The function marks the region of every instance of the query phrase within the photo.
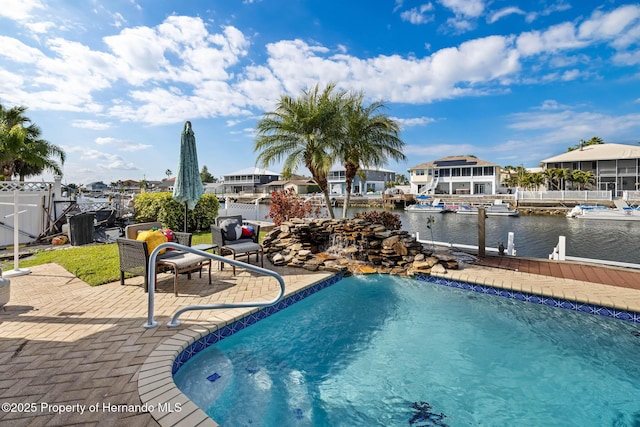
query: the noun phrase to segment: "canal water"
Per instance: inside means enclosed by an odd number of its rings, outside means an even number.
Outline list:
[[[506,248],[509,231],[515,234],[515,246],[518,256],[548,259],[558,241],[559,236],[564,235],[566,239],[566,255],[579,257],[599,259],[640,264],[640,222],[630,221],[583,220],[561,216],[523,216],[517,217],[489,217],[485,219],[486,247],[496,247],[502,241]],[[391,210],[399,215],[402,222],[402,228],[412,233],[419,232],[420,240],[431,240],[432,232],[434,241],[457,243],[478,246],[478,218],[474,215],[458,215],[454,213],[434,213],[406,212],[402,210]],[[427,225],[427,219],[431,215],[436,219],[430,230]],[[336,209],[336,218],[342,217],[342,209]],[[349,209],[349,216],[358,211],[367,209]]]

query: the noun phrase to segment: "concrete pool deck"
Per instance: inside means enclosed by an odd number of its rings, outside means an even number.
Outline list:
[[[162,325],[151,329],[142,328],[147,319],[147,297],[142,288],[142,277],[130,278],[123,287],[118,282],[92,288],[55,263],[31,268],[32,274],[11,278],[11,300],[0,311],[0,402],[9,404],[0,413],[0,423],[15,426],[65,425],[113,425],[132,426],[163,425],[216,425],[173,387],[164,359],[174,353],[168,348],[184,348],[187,342],[200,336],[213,326],[239,318],[252,309],[237,309],[187,312],[180,317],[182,324],[177,328],[167,328],[166,323],[178,308],[192,304],[271,299],[277,295],[280,286],[274,279],[239,270],[234,278],[229,267],[221,272],[214,263],[214,283],[208,286],[206,277],[180,278],[180,297],[173,297],[172,275],[160,275],[155,302],[156,320]],[[509,269],[478,265],[466,265],[460,270],[452,270],[445,275],[452,279],[570,299],[585,299],[593,304],[640,312],[640,272],[632,272],[631,283],[638,283],[635,288],[601,283],[613,273],[604,267],[597,267],[599,274],[581,272],[590,281],[517,271],[512,264]],[[329,273],[274,267],[265,260],[265,267],[276,271],[284,277],[288,294],[329,277]],[[157,405],[160,400],[168,406],[151,406],[152,413],[143,404]],[[581,268],[572,264],[568,271],[580,272]]]

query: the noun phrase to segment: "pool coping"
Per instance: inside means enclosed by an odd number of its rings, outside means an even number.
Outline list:
[[[273,314],[306,297],[343,279],[341,273],[319,280],[304,287],[290,290],[279,303],[269,307],[236,309],[225,319],[192,326],[162,341],[149,355],[140,369],[138,377],[138,392],[143,407],[160,409],[150,414],[162,426],[220,426],[190,400],[175,384],[173,376],[188,359],[210,345]],[[640,324],[640,302],[629,305],[623,294],[619,299],[608,296],[596,299],[573,289],[558,290],[558,286],[547,286],[548,282],[536,275],[514,272],[500,278],[495,269],[485,269],[490,274],[483,277],[482,270],[474,269],[473,274],[460,270],[453,270],[442,274],[418,275],[414,279],[457,288],[534,303],[627,321]],[[565,279],[569,286],[574,285],[578,290],[587,283]],[[532,284],[530,275],[538,284]]]

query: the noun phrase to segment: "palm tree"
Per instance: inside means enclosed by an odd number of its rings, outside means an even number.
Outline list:
[[[345,169],[346,193],[342,216],[346,219],[353,182],[361,167],[380,167],[384,165],[389,157],[395,160],[405,160],[406,158],[402,151],[404,143],[398,136],[399,132],[399,126],[397,122],[379,111],[385,107],[384,103],[378,101],[363,107],[364,92],[359,92],[348,97],[344,105],[344,135],[333,149],[333,153],[336,159],[342,162]]]
[[[557,168],[555,171],[555,176],[557,180],[558,184],[558,190],[565,190],[565,182],[571,175],[571,173],[569,169],[563,168]]]
[[[259,151],[256,162],[267,168],[271,163],[283,160],[283,177],[288,178],[301,164],[307,167],[324,196],[326,206],[331,207],[327,176],[332,163],[330,148],[335,146],[340,134],[340,109],[346,92],[335,90],[335,84],[330,83],[320,92],[319,85],[307,90],[298,98],[282,95],[273,112],[266,113],[257,125],[257,137],[253,151]],[[334,218],[333,210],[328,208],[330,217]]]
[[[547,179],[551,190],[562,190],[564,187],[564,180],[570,176],[570,172],[568,169],[558,168],[549,168],[542,171],[543,176]]]
[[[59,147],[48,142],[42,139],[35,139],[37,140],[25,141],[25,149],[21,151],[19,157],[14,162],[14,174],[19,176],[20,181],[24,181],[25,178],[41,174],[45,170],[50,171],[57,175],[62,175],[61,163],[63,164],[66,156],[64,151]],[[58,158],[62,160],[60,164],[51,158]]]
[[[545,183],[545,179],[544,174],[540,172],[530,173],[530,183],[533,190],[539,190],[540,186]]]
[[[576,185],[578,190],[584,189],[588,186],[590,186],[595,183],[596,180],[594,174],[590,171],[584,171],[576,169],[571,172],[568,178]]]
[[[554,184],[554,180],[555,176],[553,168],[547,168],[542,171],[542,176],[546,179],[547,183],[547,187],[549,190],[553,190]]]
[[[604,144],[604,140],[597,136],[595,136],[586,141],[584,140],[580,140],[580,141],[576,146],[568,148],[568,152],[583,148],[591,145],[595,145]]]
[[[407,175],[401,174],[396,174],[396,178],[394,184],[397,185],[406,185],[410,182],[406,176]]]
[[[5,181],[11,180],[14,175],[18,175],[22,181],[26,177],[40,174],[45,170],[51,171],[58,175],[62,174],[61,166],[65,160],[65,152],[59,147],[40,138],[41,132],[40,128],[24,115],[26,107],[14,107],[7,110],[0,104],[0,163],[2,167],[2,174]],[[55,160],[56,158],[60,160],[60,164]]]

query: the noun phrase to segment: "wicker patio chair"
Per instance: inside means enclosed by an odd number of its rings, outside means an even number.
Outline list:
[[[250,221],[244,220],[241,215],[235,216],[221,216],[216,218],[216,224],[211,224],[212,242],[216,246],[215,251],[222,256],[230,255],[235,259],[241,256],[247,256],[247,264],[250,260],[250,255],[256,255],[256,262],[260,261],[260,266],[264,268],[263,255],[263,248],[258,242],[259,237],[260,225]],[[233,240],[228,239],[221,225],[225,220],[234,220],[243,225],[251,226],[254,230],[254,235],[250,238],[241,238]],[[224,263],[222,261],[219,268],[224,269]],[[232,266],[234,276],[236,273],[235,266]]]
[[[143,276],[145,292],[148,292],[148,268],[149,260],[148,247],[146,241],[139,241],[132,238],[118,238],[116,241],[118,246],[120,270],[120,279],[121,285],[125,285],[125,272],[138,276]],[[174,232],[176,243],[186,246],[191,246],[192,237],[192,233]],[[135,232],[156,227],[158,223],[143,223],[141,224],[135,224],[135,228],[130,229],[126,235],[131,235]],[[183,252],[177,251],[168,251],[163,254],[158,256],[157,261],[177,256]],[[156,269],[156,272],[162,272],[167,270],[168,266],[164,266]]]

